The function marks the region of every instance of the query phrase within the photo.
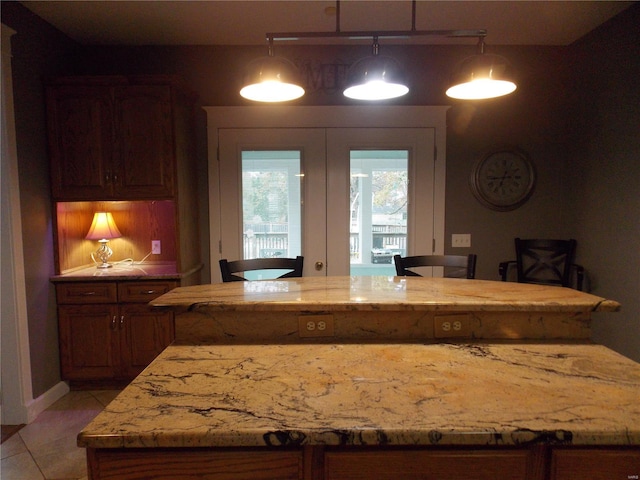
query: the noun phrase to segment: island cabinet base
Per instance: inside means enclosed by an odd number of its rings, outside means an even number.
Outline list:
[[[554,447],[538,445],[525,448],[420,448],[338,447],[306,446],[301,449],[223,448],[87,449],[89,480],[194,479],[221,480],[455,480],[463,479],[486,480],[584,480],[637,479],[640,472],[640,449],[636,447]]]

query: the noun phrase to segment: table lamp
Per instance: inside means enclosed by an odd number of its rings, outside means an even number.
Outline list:
[[[100,247],[95,253],[92,253],[92,257],[97,264],[96,258],[102,262],[96,268],[109,268],[113,266],[107,262],[113,253],[108,244],[110,239],[117,238],[122,236],[116,225],[111,212],[95,212],[91,226],[88,233],[85,238],[91,240],[98,240]]]

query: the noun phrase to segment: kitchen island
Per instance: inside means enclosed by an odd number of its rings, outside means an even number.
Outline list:
[[[220,319],[211,320],[211,311],[233,314],[223,323],[250,321],[255,312],[278,311],[311,318],[315,328],[335,312],[386,313],[389,325],[418,310],[432,319],[445,312],[463,323],[486,311],[500,313],[536,312],[532,318],[551,323],[566,321],[546,314],[573,315],[588,325],[591,311],[618,309],[617,303],[560,288],[549,292],[551,298],[545,303],[540,288],[532,286],[526,299],[520,296],[528,287],[461,280],[431,279],[416,282],[390,278],[382,281],[400,288],[396,297],[384,288],[364,301],[368,286],[377,280],[336,279],[324,283],[290,280],[288,290],[278,282],[254,282],[178,288],[153,302],[166,308],[172,302],[178,313],[200,323],[199,338],[185,336],[164,351],[78,437],[79,446],[87,448],[90,479],[192,478],[225,479],[384,479],[453,478],[542,480],[631,478],[640,473],[640,365],[586,339],[458,339],[454,341],[435,338],[433,322],[429,341],[384,341],[381,335],[367,337],[363,342],[352,342],[354,329],[339,326],[349,317],[333,317],[333,337],[300,337],[308,322],[296,322],[295,340],[259,342],[248,334],[242,339],[208,334],[206,330]],[[499,300],[500,285],[505,285],[503,305]],[[277,286],[271,297],[264,290]]]
[[[375,341],[394,342],[439,341],[445,338],[494,339],[588,339],[591,335],[591,316],[593,312],[613,312],[621,308],[617,302],[567,288],[505,282],[443,278],[377,276],[369,277],[336,276],[332,277],[309,277],[267,281],[241,282],[192,286],[176,289],[152,301],[151,305],[168,308],[176,313],[176,339],[183,342],[230,343],[315,343],[345,341],[357,343]]]

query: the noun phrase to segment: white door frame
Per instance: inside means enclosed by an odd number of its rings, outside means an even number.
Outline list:
[[[1,297],[1,389],[0,396],[1,412],[0,416],[3,424],[21,424],[30,422],[29,404],[33,400],[28,327],[20,200],[13,98],[11,59],[11,37],[15,32],[2,24],[2,90],[1,94],[2,110],[1,142],[2,146],[2,155],[0,196],[2,206],[0,247],[2,270]]]
[[[355,128],[391,127],[408,128],[426,127],[435,129],[435,151],[434,223],[435,254],[444,254],[445,199],[446,145],[446,113],[449,106],[325,106],[303,107],[278,105],[274,106],[228,107],[203,107],[207,114],[209,165],[209,213],[211,273],[212,282],[220,282],[218,262],[220,256],[221,220],[218,212],[221,198],[220,193],[220,180],[218,158],[218,130],[224,128]]]

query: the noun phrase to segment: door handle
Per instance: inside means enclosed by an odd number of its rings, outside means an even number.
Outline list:
[[[316,271],[320,271],[322,270],[324,266],[323,262],[319,261],[318,260],[315,264],[315,269]]]

